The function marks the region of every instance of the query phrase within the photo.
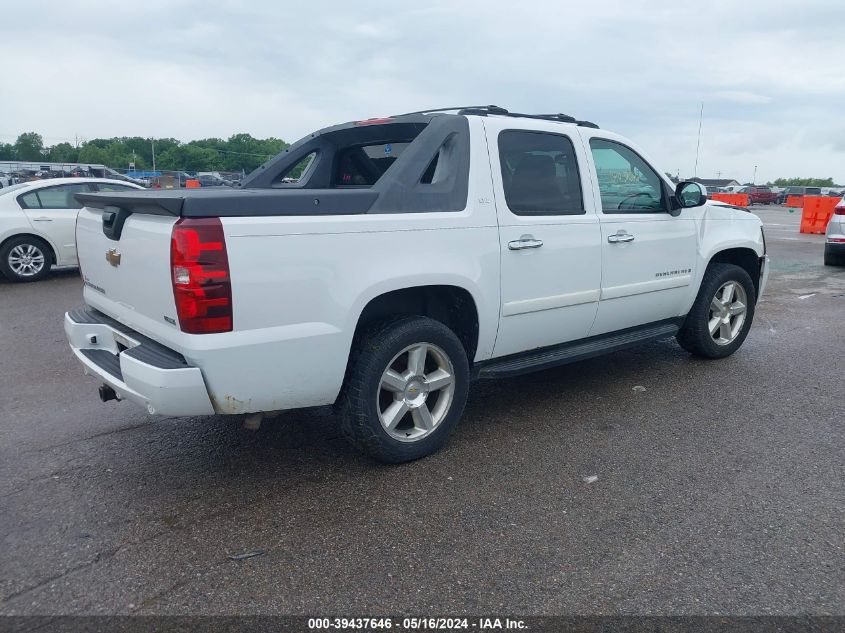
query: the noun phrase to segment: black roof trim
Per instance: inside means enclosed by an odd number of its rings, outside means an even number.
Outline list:
[[[406,116],[439,112],[456,111],[458,115],[472,115],[483,116],[494,115],[554,121],[568,123],[573,123],[579,126],[599,129],[598,125],[592,122],[584,120],[579,120],[571,116],[562,113],[550,114],[532,114],[511,112],[504,108],[494,105],[483,105],[479,106],[468,106],[439,108],[409,113],[396,116]]]

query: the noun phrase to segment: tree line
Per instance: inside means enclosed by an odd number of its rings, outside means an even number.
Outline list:
[[[836,186],[833,177],[825,178],[779,178],[770,183],[771,184],[778,187],[795,186],[830,187]]]
[[[0,143],[0,160],[9,161],[102,164],[120,170],[127,170],[133,161],[137,170],[151,170],[153,163],[153,146],[155,153],[155,166],[157,170],[249,172],[286,148],[289,144],[278,138],[257,139],[247,133],[234,134],[227,139],[211,138],[182,142],[173,138],[116,137],[85,140],[77,143],[63,142],[52,145],[45,145],[41,134],[29,132],[19,135],[15,143]]]

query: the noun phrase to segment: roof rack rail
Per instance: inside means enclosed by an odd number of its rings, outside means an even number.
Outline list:
[[[455,111],[460,115],[472,115],[483,116],[494,115],[554,121],[566,123],[573,123],[579,126],[599,129],[598,125],[592,122],[584,120],[579,120],[571,116],[562,113],[550,114],[532,114],[511,112],[504,108],[494,105],[483,105],[479,106],[470,106],[441,108],[418,111],[397,116],[402,116],[440,112]]]
[[[476,106],[466,106],[446,107],[421,110],[394,116],[405,116],[421,114],[434,113],[452,111],[466,112],[467,111],[489,111],[493,113],[492,111],[496,110],[506,114],[507,110],[494,105],[480,105]]]

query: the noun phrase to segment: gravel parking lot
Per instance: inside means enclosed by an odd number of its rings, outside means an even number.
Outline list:
[[[129,403],[99,403],[96,380],[83,376],[63,337],[62,314],[81,303],[81,284],[75,271],[60,272],[41,284],[0,285],[0,431],[0,614],[143,613],[427,615],[457,613],[558,614],[845,614],[845,432],[842,383],[845,271],[822,266],[822,237],[798,234],[798,215],[779,207],[755,207],[765,223],[773,271],[749,338],[737,355],[722,361],[694,361],[672,340],[516,379],[475,384],[464,421],[446,449],[429,458],[400,467],[381,466],[358,455],[339,438],[331,410],[286,412],[252,433],[228,417],[158,418]],[[230,556],[256,551],[261,555],[233,561]]]

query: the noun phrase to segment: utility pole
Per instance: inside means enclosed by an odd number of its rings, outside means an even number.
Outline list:
[[[754,171],[752,181],[752,185],[755,184],[756,184],[756,177],[757,165],[754,166]]]
[[[697,177],[697,170],[699,158],[699,154],[701,133],[703,117],[703,107],[704,105],[702,101],[701,105],[699,126],[697,146],[696,151],[695,165],[694,172],[694,177]]]
[[[717,173],[717,179],[721,179],[721,174],[722,172],[720,171],[715,172]]]

